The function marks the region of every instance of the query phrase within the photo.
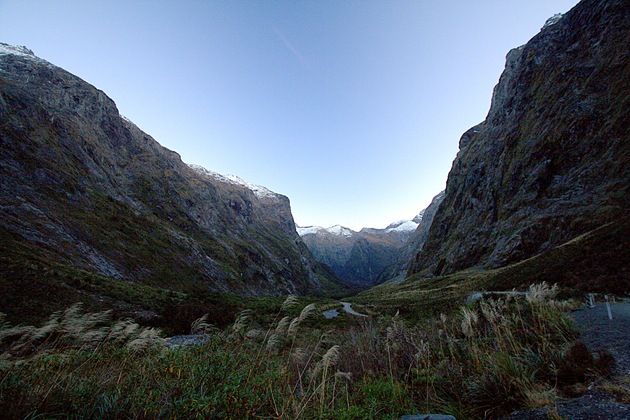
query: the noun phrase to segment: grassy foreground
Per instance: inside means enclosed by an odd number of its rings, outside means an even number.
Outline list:
[[[387,316],[337,324],[337,329],[327,329],[315,302],[303,307],[295,297],[288,297],[271,322],[262,326],[251,309],[240,313],[232,325],[221,331],[202,318],[193,323],[192,331],[209,337],[205,345],[174,349],[166,348],[158,330],[139,326],[131,321],[111,321],[109,312],[83,313],[78,305],[56,314],[40,327],[13,326],[0,321],[0,408],[6,417],[66,416],[85,417],[189,417],[380,418],[391,418],[416,412],[438,412],[454,414],[458,418],[496,417],[517,408],[544,406],[594,375],[606,359],[593,359],[584,346],[575,342],[576,335],[565,312],[567,304],[553,300],[557,289],[544,285],[532,286],[526,298],[486,301],[414,323]]]

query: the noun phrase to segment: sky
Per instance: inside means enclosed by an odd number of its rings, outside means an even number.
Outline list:
[[[396,220],[409,219],[430,203],[432,197],[444,189],[462,132],[486,118],[492,91],[504,67],[506,52],[530,40],[553,14],[569,10],[577,0],[366,0],[258,1],[0,0],[0,41],[29,47],[39,56],[71,72],[107,93],[116,103],[120,112],[165,146],[179,153],[185,162],[199,164],[218,173],[237,175],[251,183],[263,185],[289,197],[297,225],[343,225],[354,229],[385,226]]]

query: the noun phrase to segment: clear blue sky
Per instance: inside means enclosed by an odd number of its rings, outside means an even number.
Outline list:
[[[332,1],[68,1],[0,0],[0,41],[28,46],[39,56],[74,73],[106,92],[117,104],[120,111],[165,146],[180,153],[185,162],[200,164],[217,172],[235,174],[290,197],[296,223],[305,224],[385,227],[391,221],[412,217],[443,189],[462,132],[485,118],[493,89],[503,68],[506,53],[535,35],[550,15],[570,9],[577,0],[466,1],[432,0]]]

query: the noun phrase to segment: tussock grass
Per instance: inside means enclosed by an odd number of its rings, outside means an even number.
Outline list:
[[[613,395],[616,401],[625,404],[630,404],[630,376],[620,376],[606,381],[599,385],[599,389],[609,394]]]
[[[158,329],[142,327],[130,320],[122,320],[113,322],[111,318],[111,311],[92,313],[83,313],[81,304],[74,304],[64,311],[53,313],[45,323],[38,327],[32,326],[13,326],[6,322],[4,315],[0,313],[0,348],[5,359],[25,358],[45,354],[62,352],[70,350],[95,351],[104,345],[122,346],[135,350],[145,350],[151,347],[163,344]]]
[[[207,316],[194,321],[191,330],[208,336],[207,344],[171,350],[159,345],[161,340],[156,330],[143,329],[128,321],[112,321],[107,313],[83,314],[77,306],[55,314],[42,327],[15,327],[0,319],[0,341],[3,353],[0,364],[0,404],[6,416],[17,417],[70,413],[84,417],[177,417],[388,418],[416,412],[446,412],[461,418],[498,417],[516,408],[537,407],[552,403],[565,386],[595,373],[579,370],[581,375],[564,375],[580,360],[570,319],[563,313],[563,305],[553,299],[557,289],[544,284],[531,287],[528,299],[517,297],[485,301],[439,316],[410,323],[397,316],[362,319],[345,329],[325,330],[318,321],[320,309],[314,303],[302,307],[294,297],[287,298],[270,321],[262,325],[252,310],[240,312],[231,326],[221,331],[207,323]]]

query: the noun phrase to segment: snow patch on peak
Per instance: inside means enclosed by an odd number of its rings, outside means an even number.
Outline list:
[[[424,216],[425,210],[421,210],[412,220],[412,221],[418,224],[421,222]]]
[[[0,59],[4,58],[2,57],[13,56],[19,57],[22,59],[26,59],[39,64],[44,65],[50,68],[55,68],[56,66],[41,58],[36,56],[33,51],[26,47],[22,46],[12,45],[0,42]]]
[[[27,56],[35,58],[33,51],[24,46],[20,46],[12,45],[0,42],[0,54],[10,54],[23,56]]]
[[[200,174],[225,183],[242,186],[250,190],[259,198],[277,198],[279,195],[270,190],[265,187],[247,182],[241,178],[235,175],[223,175],[209,170],[200,165],[192,164],[188,164],[189,167]]]
[[[334,225],[334,226],[324,229],[328,232],[335,235],[344,236],[349,237],[347,236],[352,236],[353,232],[352,230],[342,226],[338,225]]]
[[[561,13],[557,13],[547,19],[545,23],[541,29],[544,29],[556,23],[560,20],[561,20],[564,15]]]
[[[299,236],[304,236],[310,234],[315,234],[319,231],[325,229],[319,226],[308,226],[304,227],[296,226],[296,230]]]
[[[136,127],[137,129],[137,125],[127,117],[124,115],[119,113],[119,115],[124,122],[126,124],[129,126]],[[191,166],[190,164],[189,166]]]
[[[326,232],[324,233],[340,236],[348,237],[352,236],[355,232],[348,228],[344,227],[340,225],[336,225],[326,228],[319,226],[306,226],[304,227],[296,226],[297,233],[301,236],[312,234],[316,234],[320,232]]]
[[[122,114],[119,114],[122,119],[126,122],[132,124],[136,125],[131,121],[131,120]],[[198,166],[196,165],[188,165],[192,167],[193,166]]]
[[[394,223],[392,224],[387,228],[386,227],[386,232],[402,232],[415,231],[419,224],[412,220],[406,220],[408,221],[403,221]]]

